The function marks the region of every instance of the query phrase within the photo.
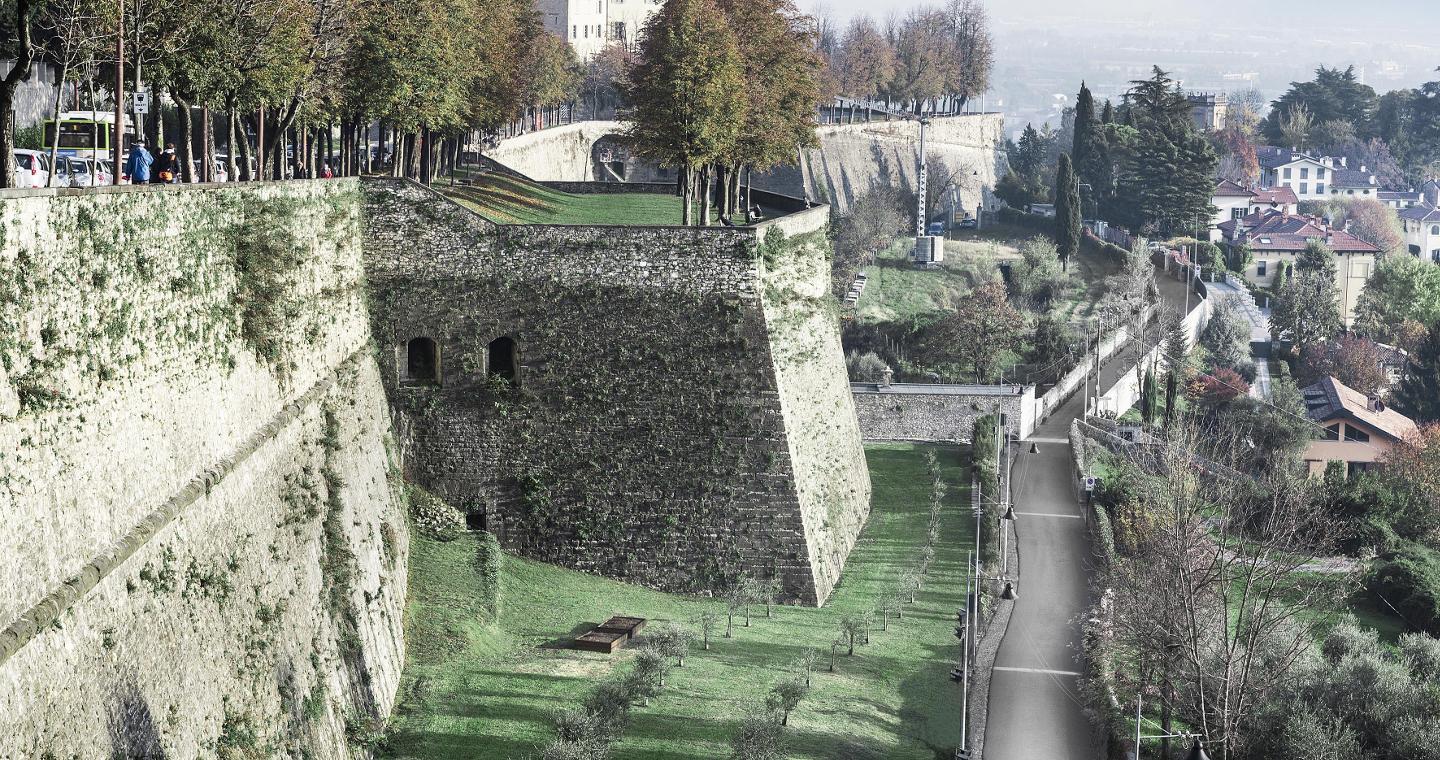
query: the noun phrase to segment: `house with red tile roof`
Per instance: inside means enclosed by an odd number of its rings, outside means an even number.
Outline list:
[[[1278,266],[1283,263],[1292,268],[1299,253],[1304,251],[1311,240],[1322,242],[1334,252],[1336,268],[1336,288],[1343,321],[1346,327],[1353,325],[1359,296],[1373,273],[1380,252],[1377,247],[1358,238],[1341,228],[1333,227],[1321,219],[1274,210],[1268,210],[1224,222],[1218,225],[1221,235],[1221,244],[1232,252],[1241,246],[1247,246],[1252,255],[1243,273],[1247,281],[1262,287],[1272,287]]]

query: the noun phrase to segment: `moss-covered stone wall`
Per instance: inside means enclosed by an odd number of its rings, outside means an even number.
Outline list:
[[[423,485],[468,510],[512,551],[659,588],[694,592],[723,589],[742,574],[780,577],[790,597],[812,603],[824,601],[868,512],[869,486],[840,354],[837,323],[823,288],[827,247],[821,235],[777,236],[762,247],[757,230],[723,228],[497,227],[417,186],[372,182],[365,186],[370,296],[381,366],[399,416],[411,475]],[[419,336],[436,341],[440,354],[438,383],[406,383],[407,345]],[[490,372],[487,345],[504,336],[518,346],[517,383],[506,383]]]
[[[397,449],[389,445],[391,422],[370,345],[363,279],[359,183],[336,181],[213,187],[140,187],[101,191],[0,193],[0,538],[0,757],[213,757],[241,749],[258,756],[350,757],[350,740],[389,710],[399,678],[406,546]]]

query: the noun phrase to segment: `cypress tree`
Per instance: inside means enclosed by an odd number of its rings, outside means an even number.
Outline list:
[[[1115,120],[1115,114],[1113,104],[1108,98],[1104,104],[1100,118],[1100,122],[1103,124],[1112,124]]]
[[[1074,135],[1071,154],[1074,170],[1079,182],[1090,186],[1092,193],[1098,193],[1105,187],[1106,161],[1105,135],[1096,116],[1094,98],[1083,82],[1077,98],[1073,129]]]
[[[1417,349],[1411,360],[1408,372],[1402,381],[1395,396],[1401,410],[1418,422],[1435,421],[1440,420],[1440,321],[1430,328],[1426,339]]]
[[[1070,156],[1062,153],[1059,159],[1056,182],[1055,197],[1056,222],[1055,227],[1055,236],[1058,254],[1062,262],[1062,268],[1068,269],[1068,261],[1079,249],[1081,230],[1081,223],[1079,191]]]
[[[1140,400],[1142,418],[1146,425],[1153,424],[1157,410],[1159,400],[1158,387],[1153,370],[1147,370],[1143,376]]]

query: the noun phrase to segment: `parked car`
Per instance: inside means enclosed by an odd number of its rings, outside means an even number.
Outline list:
[[[97,187],[111,184],[113,175],[108,168],[108,163],[88,158],[71,158],[70,162],[71,174],[70,187]]]
[[[978,219],[971,217],[961,220],[958,224],[958,228],[963,229],[978,229]]]
[[[930,222],[927,228],[927,234],[931,236],[943,236],[945,233],[945,226],[943,222]]]
[[[15,174],[15,186],[19,188],[38,188],[47,186],[49,177],[48,161],[46,155],[38,151],[22,149],[16,149],[13,153],[16,165]]]
[[[72,165],[73,158],[61,155],[57,155],[51,167],[51,177],[48,185],[59,188],[72,186],[73,178],[76,169]]]

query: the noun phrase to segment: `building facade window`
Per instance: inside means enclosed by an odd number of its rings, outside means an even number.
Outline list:
[[[1325,194],[1325,183],[1316,182],[1316,194]]]
[[[1300,170],[1300,179],[1309,179],[1309,169],[1303,166]]]
[[[1259,260],[1257,263],[1257,277],[1263,277],[1267,275],[1268,267],[1268,262],[1265,260]]]
[[[1324,179],[1326,175],[1326,169],[1322,167],[1323,168],[1317,168],[1316,177],[1318,179]]]
[[[1292,175],[1291,172],[1291,168],[1287,167],[1283,169],[1282,177],[1286,179],[1290,179]]]
[[[1308,182],[1301,182],[1299,185],[1299,194],[1304,195],[1308,194]]]

